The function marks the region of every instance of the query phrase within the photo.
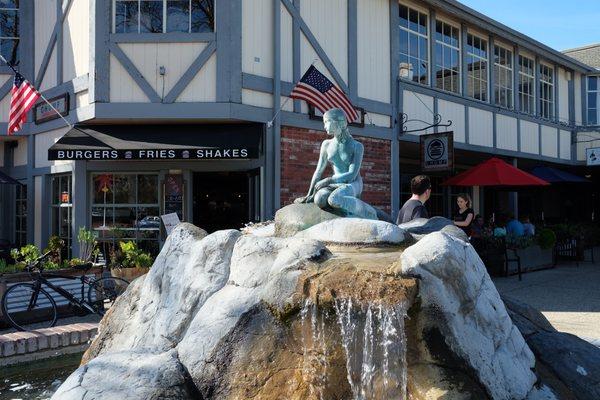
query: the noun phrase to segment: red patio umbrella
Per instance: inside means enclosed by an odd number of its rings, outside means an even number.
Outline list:
[[[525,172],[511,165],[500,159],[493,157],[486,161],[445,181],[442,185],[449,186],[492,186],[501,187],[544,186],[549,185],[549,183],[531,174]]]

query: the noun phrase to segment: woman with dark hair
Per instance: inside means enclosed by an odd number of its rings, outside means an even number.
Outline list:
[[[454,217],[454,224],[459,227],[465,232],[467,236],[471,236],[471,225],[474,219],[474,210],[470,207],[472,207],[472,203],[471,199],[469,195],[465,193],[460,193],[457,198],[458,210]]]

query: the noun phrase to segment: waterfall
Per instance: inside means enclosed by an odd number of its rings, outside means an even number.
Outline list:
[[[347,380],[350,386],[353,400],[398,399],[406,399],[406,341],[404,327],[404,320],[406,316],[406,304],[389,306],[376,302],[361,305],[353,303],[352,298],[335,300],[335,307],[341,342],[346,361]],[[304,361],[304,375],[310,378],[310,391],[313,396],[323,400],[323,388],[327,385],[328,353],[325,337],[327,316],[312,302],[306,301],[301,312]]]

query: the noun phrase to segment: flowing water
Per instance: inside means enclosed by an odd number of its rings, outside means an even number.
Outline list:
[[[346,361],[347,380],[352,392],[353,400],[396,399],[406,399],[406,341],[404,327],[404,320],[406,316],[406,306],[402,304],[392,307],[373,302],[365,305],[354,304],[351,299],[336,300],[335,307],[337,324]],[[327,384],[328,353],[326,336],[327,332],[325,322],[329,318],[308,300],[301,311],[303,335],[304,357],[304,375],[311,377],[310,388],[311,394],[323,400],[323,389]]]

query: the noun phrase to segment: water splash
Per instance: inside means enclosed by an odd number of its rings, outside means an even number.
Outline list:
[[[406,399],[406,341],[404,331],[404,319],[406,315],[406,306],[402,304],[394,307],[384,306],[380,303],[373,303],[362,306],[353,306],[351,299],[341,299],[336,301],[335,305],[342,338],[342,344],[346,355],[347,371],[347,378],[352,391],[354,400],[388,399]]]
[[[340,337],[346,361],[347,380],[350,386],[353,400],[406,399],[406,340],[404,330],[404,320],[406,316],[406,305],[388,306],[375,302],[364,305],[354,304],[351,298],[335,300],[336,317],[330,318],[334,325],[336,320],[340,330]],[[322,311],[311,301],[307,299],[301,311],[302,340],[303,350],[303,374],[307,377],[311,395],[322,400],[324,391],[327,384],[328,357],[326,320],[329,316]]]
[[[325,316],[318,312],[316,305],[309,300],[306,300],[301,311],[302,340],[303,348],[303,375],[310,379],[309,386],[310,394],[323,400],[323,388],[327,385],[328,354],[325,336]]]

